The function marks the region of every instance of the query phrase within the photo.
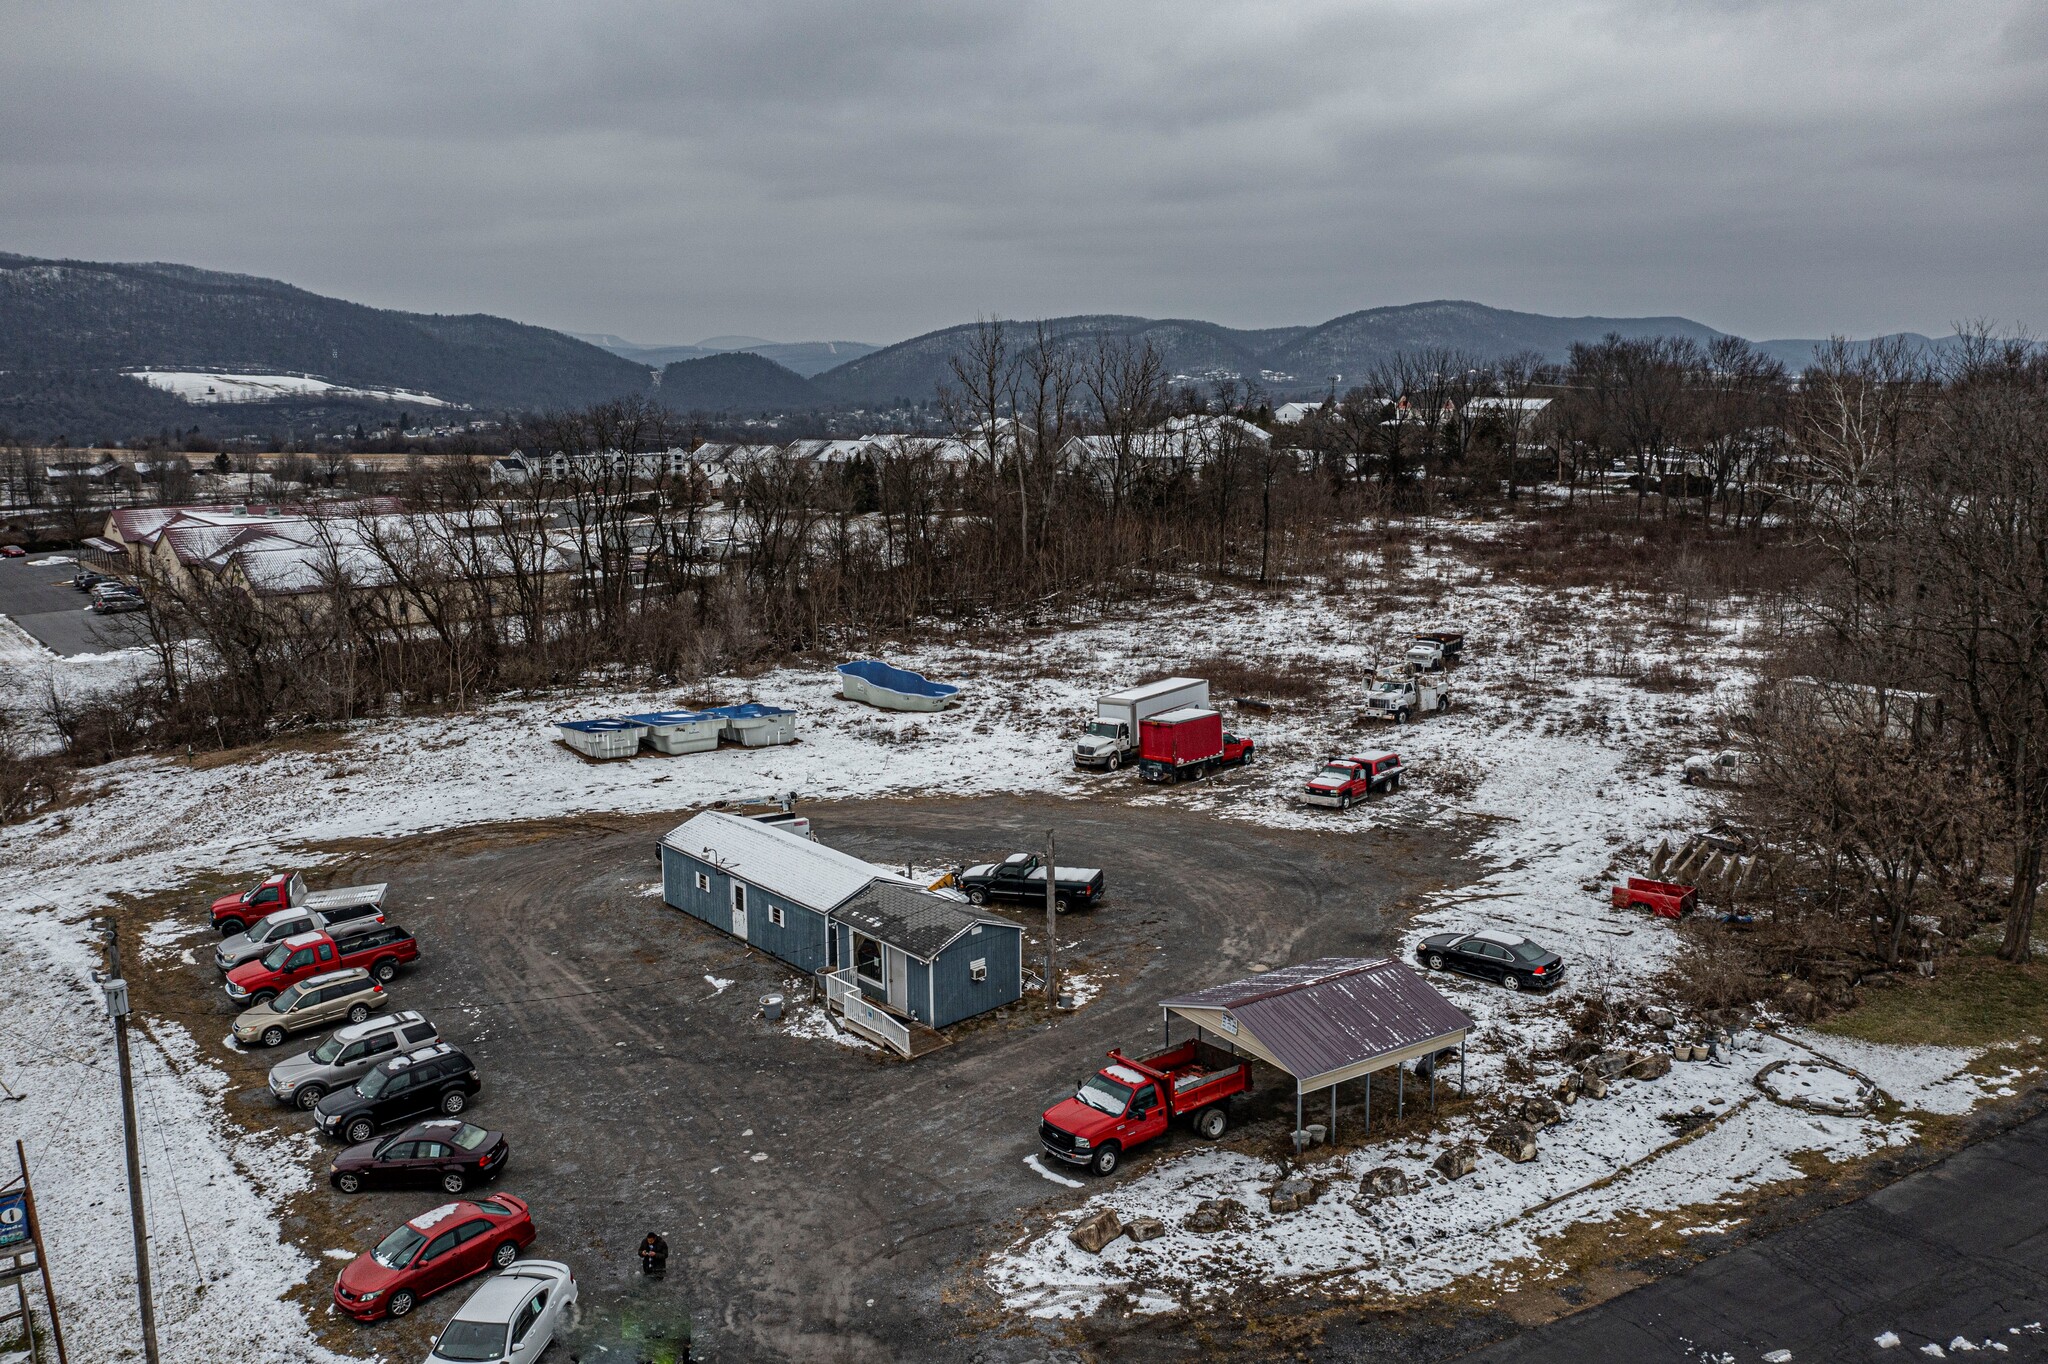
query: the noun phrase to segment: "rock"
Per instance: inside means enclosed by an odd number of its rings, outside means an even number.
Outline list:
[[[1432,1168],[1449,1180],[1456,1180],[1472,1173],[1476,1168],[1479,1150],[1472,1142],[1461,1142],[1444,1150],[1432,1164]]]
[[[1242,1212],[1242,1204],[1233,1198],[1201,1200],[1183,1223],[1184,1229],[1194,1233],[1205,1234],[1221,1231],[1237,1224]]]
[[[1676,1021],[1675,1014],[1670,1009],[1654,1006],[1646,1008],[1643,1012],[1644,1021],[1651,1027],[1661,1030],[1667,1030],[1674,1026]]]
[[[1562,1091],[1559,1102],[1565,1107],[1569,1107],[1575,1104],[1579,1096],[1579,1089],[1575,1086]]]
[[[1282,1181],[1269,1195],[1269,1211],[1276,1214],[1291,1212],[1312,1204],[1318,1195],[1315,1183],[1308,1179],[1298,1177]]]
[[[1586,1037],[1578,1037],[1565,1044],[1560,1053],[1560,1058],[1566,1065],[1577,1066],[1591,1059],[1600,1053],[1602,1047],[1596,1040]]]
[[[1516,1111],[1518,1116],[1523,1123],[1533,1128],[1553,1126],[1564,1121],[1563,1106],[1555,1100],[1544,1096],[1531,1096],[1523,1100]]]
[[[1124,1232],[1133,1242],[1140,1243],[1161,1237],[1166,1232],[1166,1227],[1159,1219],[1147,1216],[1138,1216],[1124,1226]]]
[[[1076,1225],[1069,1233],[1069,1240],[1087,1253],[1098,1254],[1108,1245],[1123,1234],[1125,1228],[1114,1209],[1104,1208]]]
[[[1588,1072],[1610,1081],[1621,1075],[1636,1060],[1636,1053],[1623,1050],[1604,1051],[1593,1057],[1587,1068]]]
[[[1608,1084],[1606,1078],[1597,1071],[1590,1068],[1580,1074],[1579,1092],[1583,1093],[1585,1097],[1592,1099],[1604,1099],[1608,1093]]]
[[[1535,1130],[1532,1126],[1519,1122],[1510,1122],[1495,1129],[1488,1137],[1488,1146],[1504,1155],[1514,1163],[1525,1163],[1537,1158],[1537,1147]]]
[[[1362,1198],[1374,1198],[1399,1196],[1410,1192],[1411,1182],[1406,1172],[1398,1167],[1382,1166],[1366,1172],[1360,1179],[1359,1193]]]
[[[1640,1057],[1629,1065],[1624,1074],[1638,1080],[1654,1080],[1669,1074],[1673,1059],[1668,1055],[1661,1053],[1653,1053]]]

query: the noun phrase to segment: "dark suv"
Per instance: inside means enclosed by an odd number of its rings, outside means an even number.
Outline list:
[[[433,1112],[451,1116],[462,1112],[482,1085],[473,1062],[461,1051],[446,1043],[435,1043],[381,1063],[349,1089],[338,1090],[321,1099],[313,1109],[315,1126],[354,1145],[368,1141],[377,1131]]]

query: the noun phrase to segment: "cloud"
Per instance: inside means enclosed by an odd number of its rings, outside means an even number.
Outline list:
[[[1316,321],[1358,307],[1449,295],[1548,312],[1685,313],[1750,336],[1941,328],[1966,315],[2039,322],[2048,273],[2033,239],[2048,203],[2039,150],[2048,131],[2048,21],[2022,0],[1986,0],[1962,23],[1948,7],[1909,3],[1460,2],[973,6],[954,3],[374,4],[237,8],[164,2],[146,6],[9,4],[0,63],[0,247],[39,254],[180,261],[259,273],[384,306],[501,313],[550,325],[672,342],[720,332],[884,340],[987,312],[1123,311],[1261,325]]]

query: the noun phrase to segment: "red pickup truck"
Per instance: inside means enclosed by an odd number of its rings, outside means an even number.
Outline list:
[[[1401,758],[1393,752],[1370,752],[1358,754],[1331,756],[1306,784],[1302,798],[1308,804],[1343,810],[1377,791],[1391,792],[1399,789],[1402,771]]]
[[[360,921],[356,924],[339,926],[336,933],[317,930],[296,935],[276,944],[259,959],[242,963],[228,973],[225,989],[230,999],[243,1008],[265,1002],[293,983],[308,976],[355,967],[366,969],[379,983],[389,983],[400,965],[415,962],[419,955],[417,941],[409,931],[395,924]]]
[[[1227,1100],[1249,1088],[1249,1064],[1210,1044],[1194,1040],[1148,1058],[1134,1059],[1115,1049],[1108,1054],[1111,1063],[1079,1087],[1076,1094],[1045,1111],[1038,1134],[1045,1153],[1065,1163],[1086,1166],[1099,1175],[1112,1174],[1124,1152],[1165,1134],[1173,1117],[1188,1116],[1196,1133],[1211,1140],[1221,1137],[1228,1126]]]
[[[1698,908],[1698,889],[1692,886],[1631,876],[1624,885],[1614,887],[1611,893],[1611,905],[1616,909],[1645,908],[1658,917],[1678,919]]]
[[[367,906],[380,908],[387,889],[387,882],[312,891],[307,889],[301,872],[271,874],[249,890],[217,898],[211,905],[212,925],[224,936],[246,932],[250,927],[276,911],[289,908],[303,908],[324,914],[330,919],[351,917],[346,911]]]

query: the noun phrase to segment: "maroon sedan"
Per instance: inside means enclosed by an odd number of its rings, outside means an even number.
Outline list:
[[[346,1194],[372,1187],[434,1186],[454,1195],[501,1174],[509,1155],[509,1144],[502,1133],[488,1131],[458,1118],[445,1118],[415,1124],[400,1133],[350,1147],[338,1154],[330,1170],[330,1185]]]

